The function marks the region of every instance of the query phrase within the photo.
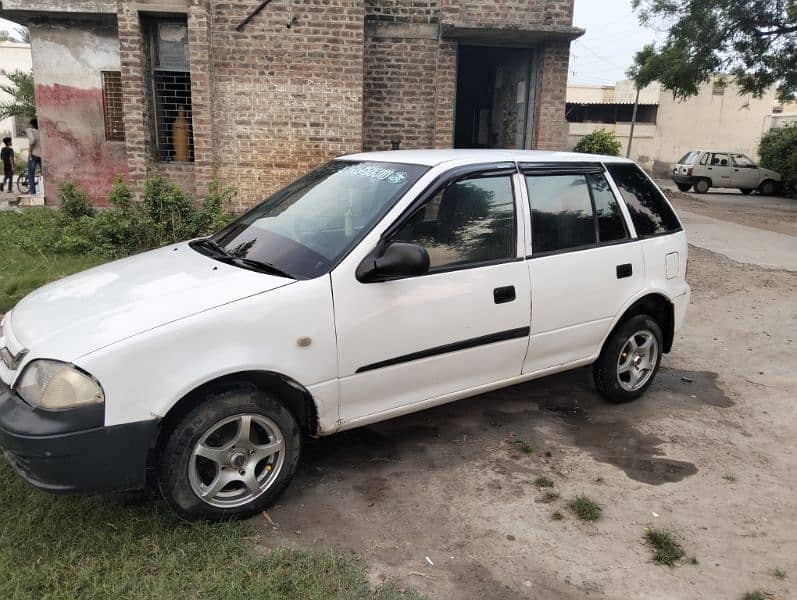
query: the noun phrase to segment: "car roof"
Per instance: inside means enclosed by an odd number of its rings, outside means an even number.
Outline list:
[[[341,160],[387,162],[433,166],[439,165],[447,162],[464,160],[473,163],[496,162],[503,161],[545,163],[580,162],[634,162],[625,158],[614,156],[577,153],[533,150],[456,149],[426,149],[424,150],[399,150],[366,152],[341,156]]]

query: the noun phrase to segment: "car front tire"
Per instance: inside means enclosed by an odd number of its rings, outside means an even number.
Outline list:
[[[614,403],[628,402],[642,395],[654,380],[660,365],[663,349],[663,341],[661,329],[656,321],[648,315],[636,315],[625,321],[610,334],[597,361],[593,364],[593,377],[598,392],[607,400]]]
[[[170,431],[160,454],[158,482],[161,493],[170,506],[183,518],[191,521],[201,519],[213,521],[245,518],[260,512],[273,503],[295,474],[301,452],[302,439],[300,430],[294,417],[273,395],[248,384],[242,384],[207,395],[199,405],[182,417]]]
[[[776,190],[776,183],[770,180],[766,180],[759,185],[759,190],[760,194],[769,196],[774,194]]]

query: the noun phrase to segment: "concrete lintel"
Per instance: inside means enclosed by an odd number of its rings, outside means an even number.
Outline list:
[[[424,39],[439,40],[439,25],[432,23],[381,22],[372,21],[366,23],[366,36],[369,38],[393,38],[416,39]]]
[[[532,29],[470,27],[460,26],[450,23],[443,23],[441,27],[442,37],[472,44],[499,45],[519,45],[526,46],[548,41],[571,41],[583,35],[586,31],[582,28],[539,25]]]
[[[0,12],[9,16],[21,15],[26,16],[45,15],[49,13],[65,13],[86,15],[97,14],[115,14],[117,10],[117,0],[1,0],[0,5]]]

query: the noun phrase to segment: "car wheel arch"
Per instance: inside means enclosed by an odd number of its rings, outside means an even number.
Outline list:
[[[152,442],[148,464],[151,470],[157,462],[157,454],[176,423],[185,415],[197,406],[207,395],[232,389],[253,387],[259,390],[272,392],[294,417],[301,430],[308,435],[314,436],[319,432],[318,409],[314,399],[306,387],[289,377],[273,371],[242,371],[224,375],[203,383],[184,395],[172,405],[159,422],[158,430]]]
[[[612,335],[625,321],[634,316],[644,314],[648,315],[656,321],[662,331],[663,341],[663,353],[669,353],[673,345],[674,337],[675,310],[674,305],[663,293],[651,292],[633,301],[616,321],[601,345],[601,348]]]

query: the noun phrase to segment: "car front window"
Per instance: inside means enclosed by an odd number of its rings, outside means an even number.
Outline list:
[[[334,160],[319,167],[270,197],[211,238],[218,251],[225,253],[226,258],[238,259],[249,264],[261,263],[298,279],[313,278],[328,272],[373,226],[406,191],[429,169],[425,166],[372,161],[350,161]]]

